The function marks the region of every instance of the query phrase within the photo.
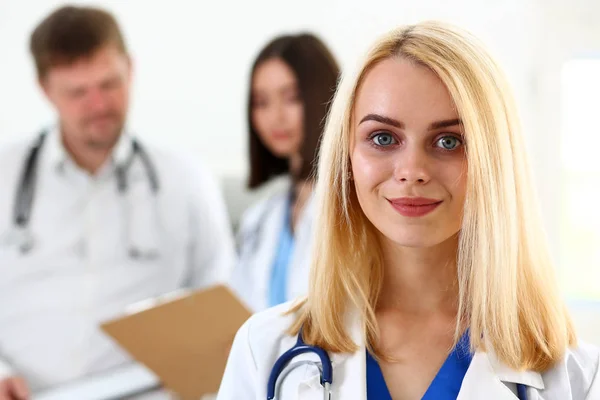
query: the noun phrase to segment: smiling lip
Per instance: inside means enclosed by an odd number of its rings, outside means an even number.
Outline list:
[[[284,140],[289,138],[290,136],[289,132],[285,131],[274,131],[272,135],[274,139],[279,140]]]
[[[418,197],[402,197],[404,198],[388,199],[388,200],[392,207],[403,216],[408,217],[421,217],[430,213],[438,207],[443,201],[441,200]]]

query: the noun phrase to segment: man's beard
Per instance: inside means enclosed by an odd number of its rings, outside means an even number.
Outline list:
[[[116,113],[109,113],[99,116],[95,116],[85,120],[82,127],[84,142],[87,147],[99,150],[112,148],[117,143],[124,128],[124,120]],[[101,119],[110,118],[112,123],[110,127],[104,132],[92,131],[88,126],[97,119]]]

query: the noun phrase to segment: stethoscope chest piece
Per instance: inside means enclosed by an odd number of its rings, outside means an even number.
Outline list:
[[[23,255],[29,254],[34,247],[35,241],[33,236],[30,230],[19,226],[15,226],[7,232],[0,238],[0,242],[3,247],[8,248],[14,248],[18,249],[19,253]]]

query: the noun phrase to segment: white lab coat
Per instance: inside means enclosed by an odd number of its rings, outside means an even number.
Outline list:
[[[239,259],[231,278],[231,287],[253,311],[260,311],[267,308],[268,295],[271,273],[288,205],[289,191],[271,195],[246,211],[242,217],[237,237]],[[312,242],[313,235],[311,233],[314,218],[315,204],[314,193],[307,202],[301,214],[294,233],[294,244],[293,253],[290,258],[287,287],[287,298],[292,299],[307,294]]]
[[[528,400],[600,400],[600,376],[599,372],[600,352],[596,347],[582,345],[575,349],[568,350],[564,360],[548,371],[541,374],[530,371],[519,372],[506,367],[490,353],[476,352],[466,374],[457,400],[516,400],[516,383],[527,385]],[[270,372],[276,360],[296,343],[297,338],[286,334],[295,316],[283,315],[289,308],[291,304],[284,304],[252,316],[240,329],[236,336],[217,398],[217,400],[264,400]],[[347,327],[359,348],[354,354],[330,354],[333,366],[332,400],[366,400],[366,369],[365,342],[358,313],[348,313]],[[296,357],[292,363],[298,363],[296,368],[284,370],[282,377],[289,372],[279,384],[277,400],[322,400],[324,391],[320,383],[319,371],[315,365],[297,362],[304,360],[319,360],[311,354]]]
[[[67,155],[57,131],[53,129],[46,139],[40,153],[30,227],[36,243],[30,254],[23,255],[13,246],[0,245],[0,378],[14,374],[23,375],[34,392],[115,368],[129,362],[131,358],[100,330],[99,323],[122,314],[130,304],[184,287],[205,287],[228,279],[236,258],[233,237],[222,196],[214,178],[194,158],[142,143],[156,169],[160,187],[156,200],[150,190],[146,173],[139,156],[135,157],[127,175],[129,190],[122,196],[116,189],[115,165],[128,159],[132,151],[131,137],[123,134],[110,159],[94,177],[77,167]],[[25,158],[38,135],[0,148],[0,238],[12,230],[13,204]],[[160,258],[134,260],[128,256],[127,225],[135,245],[158,248]]]

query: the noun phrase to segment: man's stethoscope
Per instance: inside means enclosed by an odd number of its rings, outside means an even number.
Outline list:
[[[48,133],[44,130],[39,136],[26,157],[19,183],[16,192],[12,221],[13,225],[11,230],[3,241],[2,246],[17,246],[21,254],[28,254],[34,247],[36,243],[30,228],[31,215],[35,192],[38,167],[39,155]],[[156,199],[159,189],[158,175],[148,154],[134,137],[132,141],[132,152],[126,162],[116,167],[117,189],[121,196],[125,196],[129,189],[129,182],[127,174],[136,156],[139,158],[145,170],[151,193],[154,198],[155,207],[156,229],[160,228],[158,220],[158,208]],[[126,211],[126,232],[128,244],[127,250],[128,256],[134,259],[154,259],[160,257],[156,246],[146,249],[137,246],[132,243],[132,229],[130,220],[132,211],[130,205]]]
[[[300,330],[297,339],[296,344],[277,359],[270,373],[267,385],[267,400],[274,400],[275,398],[278,379],[281,377],[283,379],[290,371],[288,370],[284,376],[282,374],[286,366],[296,357],[301,354],[310,353],[316,354],[320,360],[320,366],[317,365],[320,371],[320,382],[323,387],[324,395],[324,400],[332,400],[331,390],[331,386],[333,382],[333,367],[329,356],[325,350],[319,347],[315,346],[306,345],[302,338],[302,330]],[[517,395],[519,400],[527,400],[526,386],[521,384],[517,384]],[[318,364],[309,360],[307,363]]]

